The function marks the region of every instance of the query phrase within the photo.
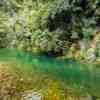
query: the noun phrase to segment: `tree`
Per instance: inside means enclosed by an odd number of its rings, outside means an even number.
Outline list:
[[[57,53],[66,52],[74,42],[75,44],[79,43],[77,42],[83,39],[87,41],[90,41],[91,37],[93,37],[93,33],[95,33],[97,25],[99,28],[99,22],[100,16],[99,9],[100,1],[98,0],[27,0],[2,0],[2,2],[0,2],[0,9],[2,9],[2,14],[6,14],[5,15],[7,18],[7,26],[10,32],[5,32],[9,35],[7,35],[10,39],[11,40],[9,45],[16,48],[25,48],[23,49],[31,48],[31,50],[32,52],[34,48],[38,49],[41,52],[53,52]]]

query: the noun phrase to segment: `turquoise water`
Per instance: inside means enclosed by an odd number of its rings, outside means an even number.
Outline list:
[[[24,72],[31,73],[37,72],[41,74],[42,75],[46,76],[48,78],[54,79],[59,81],[65,85],[65,87],[67,87],[79,89],[84,90],[91,93],[91,94],[95,95],[100,96],[100,65],[88,64],[82,63],[73,59],[59,59],[45,56],[36,54],[14,50],[5,49],[1,49],[3,50],[0,50],[0,61],[6,61],[15,62],[22,65],[19,69],[20,70]],[[29,73],[28,75],[30,75]],[[40,77],[42,77],[41,75]]]

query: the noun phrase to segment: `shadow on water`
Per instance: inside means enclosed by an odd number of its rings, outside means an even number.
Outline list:
[[[100,97],[100,65],[88,64],[80,63],[80,62],[73,59],[59,59],[46,56],[43,55],[33,54],[29,52],[24,52],[15,50],[3,49],[1,50],[0,51],[0,61],[9,61],[19,63],[23,65],[20,69],[21,70],[28,72],[34,73],[35,72],[41,73],[41,75],[45,75],[46,77],[50,77],[54,79],[58,80],[64,83],[65,84],[75,87],[81,88],[81,87],[86,89],[86,90],[95,92],[95,94],[97,93]]]

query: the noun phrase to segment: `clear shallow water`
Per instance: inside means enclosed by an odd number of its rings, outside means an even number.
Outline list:
[[[89,92],[94,95],[100,96],[100,65],[88,64],[80,63],[80,62],[73,59],[58,59],[41,55],[23,52],[15,50],[4,49],[0,50],[0,61],[5,61],[16,62],[18,64],[23,65],[18,69],[24,72],[22,73],[33,73],[37,72],[44,76],[48,78],[54,79],[60,81],[62,83],[64,83],[65,87],[69,86],[69,87],[78,89],[81,88],[81,90],[84,89],[88,92]],[[31,74],[26,74],[29,75]],[[40,77],[42,77],[41,75]]]

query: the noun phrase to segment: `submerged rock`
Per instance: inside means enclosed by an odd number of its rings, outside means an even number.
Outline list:
[[[30,92],[25,92],[25,94],[23,96],[23,100],[42,100],[42,98],[40,94],[36,92],[32,92],[28,91]]]
[[[86,95],[88,96],[80,97],[80,100],[93,100],[91,96],[90,95]]]

